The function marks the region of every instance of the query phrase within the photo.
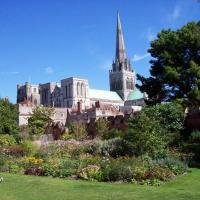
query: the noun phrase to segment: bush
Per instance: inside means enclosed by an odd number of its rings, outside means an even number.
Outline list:
[[[162,181],[166,181],[171,179],[175,177],[174,173],[168,168],[163,166],[157,165],[155,165],[155,166],[151,168],[151,169],[147,171],[145,175],[145,179],[149,179],[151,180],[156,179]]]
[[[88,165],[88,166],[80,170],[79,174],[78,172],[78,177],[85,180],[99,180],[100,182],[102,174],[100,170],[100,167],[96,165]]]
[[[70,135],[76,136],[73,138],[77,139],[81,139],[81,140],[85,138],[87,135],[86,127],[84,123],[72,123],[68,125],[69,132],[69,136]]]
[[[113,160],[105,159],[101,164],[102,177],[102,181],[116,181],[131,182],[133,178],[133,171],[130,164],[124,163],[119,160]]]
[[[0,146],[10,146],[16,144],[16,140],[15,140],[14,136],[5,134],[4,135],[0,135]]]
[[[164,104],[155,104],[157,105],[147,107],[142,110],[148,117],[159,122],[161,126],[165,129],[167,133],[178,133],[183,129],[184,119],[184,111],[183,107],[179,104],[175,103],[166,103]]]
[[[17,157],[21,157],[25,155],[24,148],[20,145],[13,145],[6,148],[6,154]]]
[[[198,130],[196,130],[192,132],[190,137],[190,141],[194,143],[200,143],[200,131]]]
[[[63,134],[61,137],[61,140],[66,140],[64,141],[68,140],[76,138],[77,137],[73,134],[65,134],[67,133]]]
[[[129,129],[124,136],[124,139],[132,144],[134,149],[138,156],[142,155],[147,154],[152,157],[161,157],[165,155],[168,144],[169,141],[167,136],[166,135],[166,130],[164,130],[158,121],[154,120],[148,116],[147,116],[145,112],[141,111],[141,112],[136,115],[136,116],[129,119]]]
[[[54,159],[50,159],[43,163],[42,168],[44,175],[47,176],[59,177],[61,178],[68,177],[76,173],[78,166],[78,161],[69,159],[65,159],[61,160],[56,158]]]
[[[101,138],[108,132],[109,126],[107,119],[103,118],[100,118],[96,121],[95,126],[95,135],[99,138]]]
[[[38,149],[37,145],[32,142],[33,141],[26,140],[22,142],[21,145],[24,151],[24,155],[27,156],[34,156],[36,153]]]
[[[189,161],[189,166],[192,167],[200,167],[200,143],[194,143],[190,144],[183,144],[183,151],[188,154],[192,154],[192,156],[190,160]]]
[[[185,172],[187,172],[188,168],[187,164],[183,162],[176,158],[172,157],[166,157],[166,158],[155,160],[154,159],[153,164],[154,166],[152,167],[159,165],[160,166],[166,168],[167,168],[176,175],[183,174]]]
[[[87,146],[86,147],[86,152],[89,153],[96,155],[108,156],[109,155],[115,158],[122,156],[127,156],[125,155],[132,156],[134,153],[133,148],[129,142],[124,140],[120,138],[113,138],[115,139],[105,140],[106,141],[96,140],[94,143]]]
[[[103,139],[107,139],[105,140],[112,139],[118,137],[122,137],[123,134],[121,130],[116,129],[112,129],[108,131],[103,134]]]

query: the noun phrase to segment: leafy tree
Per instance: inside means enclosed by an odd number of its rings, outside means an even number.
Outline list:
[[[134,149],[137,155],[141,155],[146,154],[154,158],[161,156],[163,156],[167,147],[168,143],[168,138],[166,134],[166,132],[157,120],[153,119],[152,119],[143,111],[139,112],[136,116],[129,119],[129,128],[127,132],[124,137],[124,139],[132,143]]]
[[[52,121],[52,117],[54,113],[54,109],[53,108],[45,107],[38,107],[34,108],[32,116],[28,119],[28,123],[29,133],[32,135],[40,135],[44,133],[46,128]]]
[[[68,126],[69,130],[69,134],[70,134],[74,135],[76,139],[83,139],[87,136],[86,125],[84,123],[80,123],[76,122],[77,123],[70,123]]]
[[[119,137],[118,138],[122,137],[123,133],[122,131],[114,128],[111,128],[113,129],[106,131],[108,132],[104,132],[103,137],[103,139],[107,139],[106,140],[115,138]]]
[[[161,126],[165,129],[167,133],[178,133],[183,129],[184,121],[184,111],[181,105],[176,103],[166,103],[164,104],[157,104],[153,106],[145,107],[143,110],[144,113],[150,118],[158,121]]]
[[[150,73],[150,77],[146,78],[140,75],[136,75],[140,82],[141,81],[142,85],[137,85],[142,92],[147,92],[149,99],[148,103],[156,103],[166,101],[171,101],[175,100],[181,103],[185,106],[200,106],[200,21],[197,22],[192,22],[175,31],[170,30],[172,29],[163,30],[157,35],[157,39],[151,42],[151,46],[148,51],[151,55],[152,59],[150,62],[151,66]]]
[[[8,99],[0,99],[0,134],[6,134],[13,135],[17,140],[19,132],[18,119],[18,114],[16,106],[14,104],[10,103]]]
[[[108,132],[109,126],[108,125],[108,121],[104,118],[99,118],[96,122],[96,129],[95,127],[96,130],[95,131],[97,136],[99,137],[103,137],[104,134]]]

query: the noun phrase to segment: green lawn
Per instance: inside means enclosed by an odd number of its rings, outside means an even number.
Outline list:
[[[81,181],[67,180],[44,177],[24,176],[26,175],[1,174],[4,178],[4,182],[0,184],[0,200],[91,200],[105,200],[122,200],[126,199],[151,200],[200,200],[200,169],[193,169],[192,172],[187,175],[178,178],[174,181],[169,182],[166,184],[159,187],[146,186],[142,186],[130,184],[105,183],[101,183]]]

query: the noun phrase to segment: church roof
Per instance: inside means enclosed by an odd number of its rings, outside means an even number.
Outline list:
[[[142,92],[141,93],[139,89],[135,88],[134,90],[129,93],[127,100],[135,100],[144,98],[144,94]]]
[[[115,92],[113,91],[100,90],[94,89],[89,89],[89,93],[90,99],[104,100],[113,101],[122,101],[121,97]]]

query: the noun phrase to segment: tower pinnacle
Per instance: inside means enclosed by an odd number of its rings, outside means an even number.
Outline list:
[[[119,13],[118,11],[117,18],[117,26],[116,41],[116,58],[114,58],[120,62],[124,62],[127,57],[126,53],[124,40],[123,35],[122,29],[121,22],[119,14]]]

